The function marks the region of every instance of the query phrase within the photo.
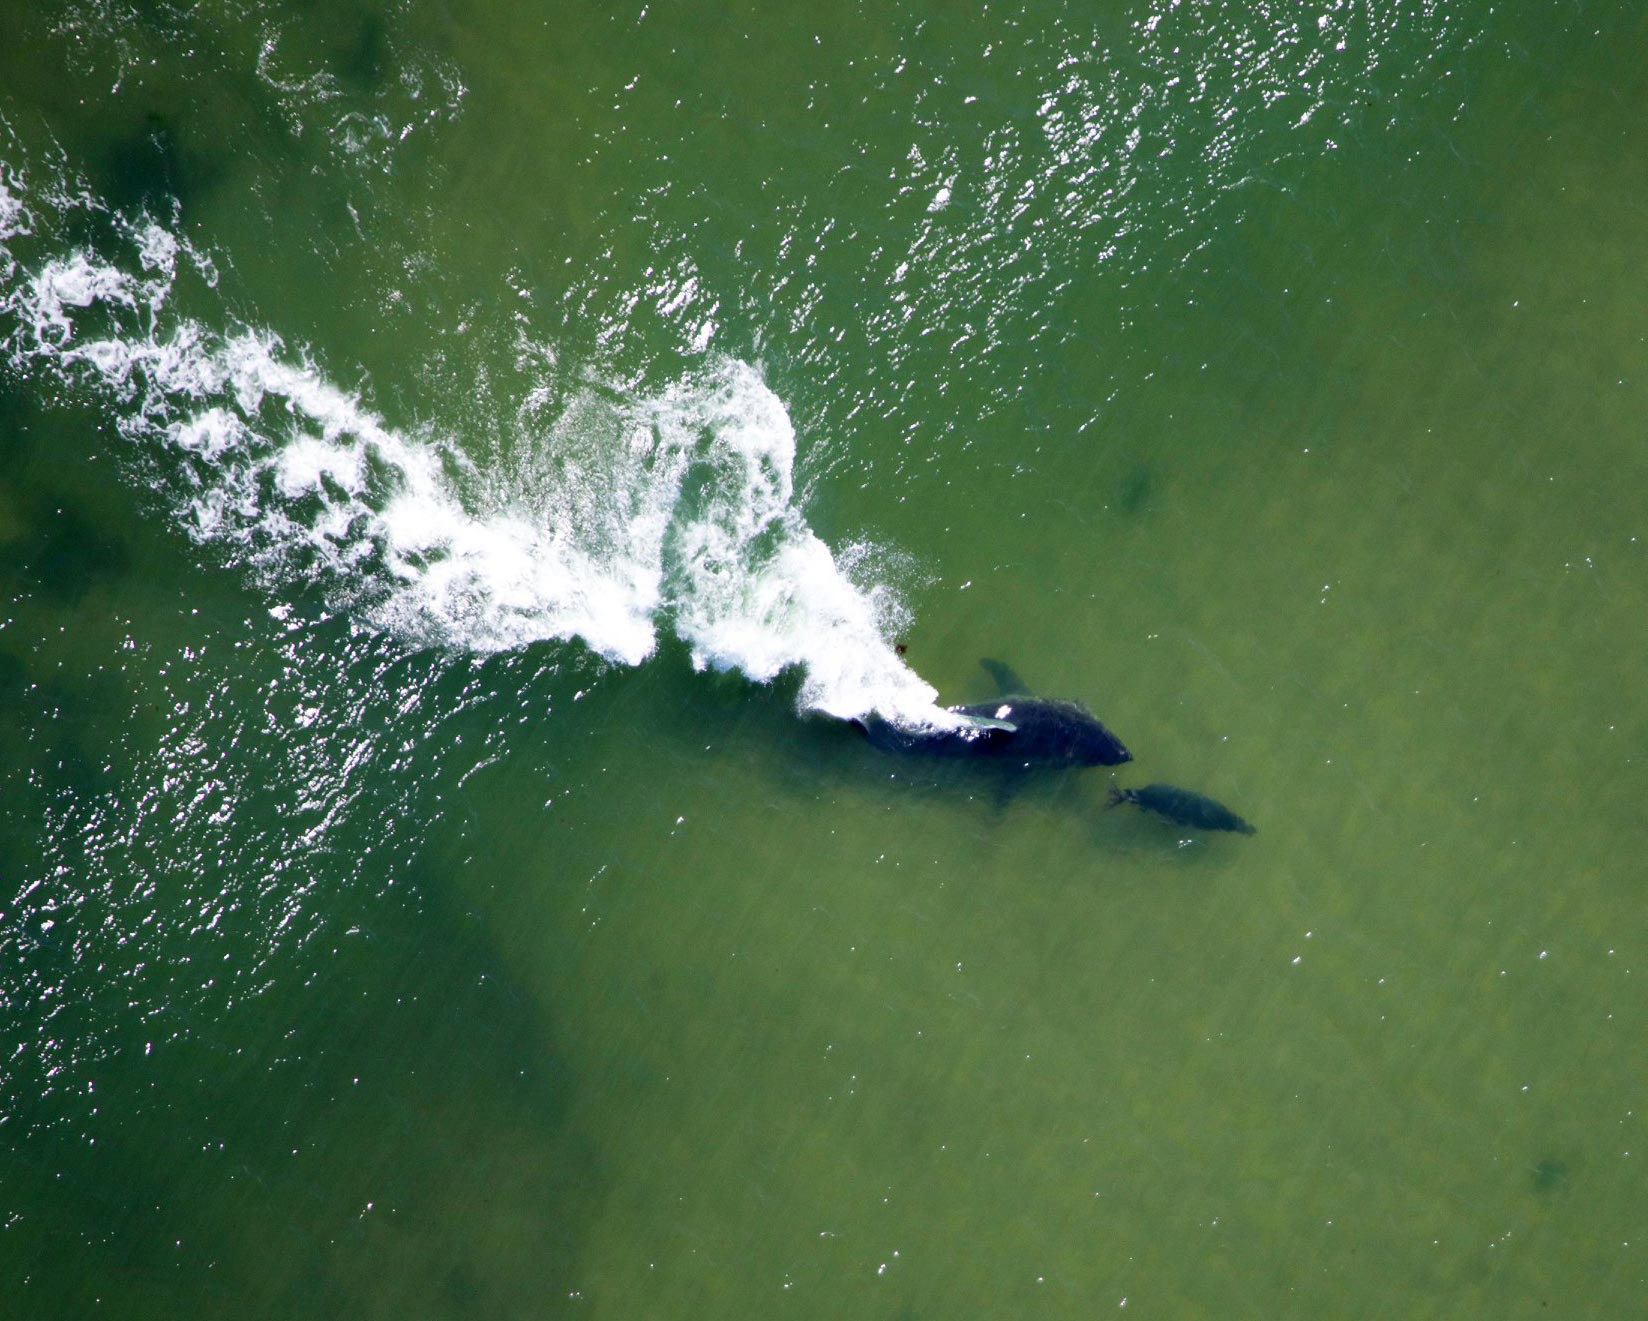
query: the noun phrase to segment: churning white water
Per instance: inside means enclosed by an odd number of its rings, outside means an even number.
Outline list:
[[[104,403],[126,438],[177,457],[185,474],[167,490],[190,536],[229,547],[278,596],[296,583],[317,582],[340,609],[415,643],[489,652],[547,639],[578,640],[616,664],[638,665],[654,652],[660,627],[672,627],[700,666],[739,670],[758,682],[798,669],[803,707],[846,718],[875,711],[904,724],[953,724],[929,686],[900,660],[890,640],[903,623],[902,606],[890,587],[855,585],[794,503],[795,434],[784,406],[750,364],[720,360],[656,398],[627,399],[590,387],[524,448],[546,461],[483,471],[452,435],[398,431],[268,329],[217,330],[172,310],[174,284],[185,269],[216,285],[211,259],[157,222],[115,216],[82,192],[31,193],[19,166],[0,163],[0,351],[12,371],[48,374]],[[93,252],[52,239],[64,213],[95,210],[113,238]]]

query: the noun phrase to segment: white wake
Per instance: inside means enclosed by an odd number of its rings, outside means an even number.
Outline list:
[[[522,446],[528,460],[505,473],[477,466],[454,436],[398,431],[270,330],[216,330],[171,309],[181,271],[215,284],[212,262],[159,223],[113,216],[86,194],[31,195],[19,167],[0,162],[0,352],[13,373],[48,378],[106,403],[123,436],[176,458],[184,476],[167,488],[180,519],[194,538],[229,547],[277,596],[297,582],[317,582],[338,607],[414,643],[488,652],[548,639],[579,640],[615,664],[638,665],[655,651],[661,626],[688,643],[696,666],[737,670],[762,683],[790,669],[802,674],[801,706],[845,718],[876,712],[905,725],[952,724],[933,690],[899,658],[892,641],[906,617],[891,587],[855,584],[796,507],[796,437],[785,407],[750,364],[722,359],[655,398],[631,399],[591,386]],[[98,251],[59,245],[52,235],[74,209],[99,212],[112,239]]]

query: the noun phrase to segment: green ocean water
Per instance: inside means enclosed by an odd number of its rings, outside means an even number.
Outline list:
[[[0,5],[0,1317],[440,1318],[1630,1316],[1648,1295],[1643,956],[1648,303],[1648,20],[1619,6],[904,6],[313,5]],[[1136,754],[1129,767],[1046,775],[1020,792],[883,754],[797,699],[849,647],[829,628],[753,609],[809,528],[946,703],[990,696],[983,656],[1093,708]],[[780,441],[794,427],[792,512],[693,576],[683,543],[739,517],[728,447]],[[1216,796],[1259,826],[1253,837],[1194,834],[1105,802],[1106,788],[1160,780]],[[664,602],[617,623],[604,610],[646,560],[626,538],[657,513],[674,427],[687,433],[680,501],[666,504]],[[392,518],[429,454],[436,497],[413,512],[479,549],[451,596],[432,588],[461,559]],[[752,678],[777,626],[817,664]],[[650,625],[650,655],[617,654]]]

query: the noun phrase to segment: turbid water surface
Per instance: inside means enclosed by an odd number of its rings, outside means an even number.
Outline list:
[[[1623,6],[1110,4],[766,6],[14,0],[0,5],[0,1316],[23,1318],[1017,1318],[1626,1317],[1648,1296],[1645,1110],[1648,415],[1648,22]],[[1086,702],[1135,752],[1132,765],[1002,778],[876,752],[842,716],[920,720],[994,694],[981,657],[1009,663],[1036,692]],[[1106,801],[1108,788],[1159,782],[1212,796],[1258,827],[1254,836],[1191,831]]]

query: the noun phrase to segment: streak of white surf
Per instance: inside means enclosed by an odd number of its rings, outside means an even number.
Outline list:
[[[488,652],[551,639],[578,639],[613,663],[636,665],[652,654],[663,622],[688,643],[696,666],[740,671],[760,683],[799,669],[801,706],[845,718],[876,713],[908,725],[953,724],[931,688],[900,659],[891,640],[906,617],[890,587],[856,585],[795,504],[796,436],[784,406],[752,365],[725,359],[656,398],[614,401],[604,390],[565,410],[535,451],[555,461],[509,475],[478,470],[454,437],[400,432],[268,330],[217,331],[168,309],[181,260],[207,271],[210,263],[158,223],[116,221],[122,252],[60,251],[28,263],[14,256],[11,241],[32,234],[19,172],[0,171],[0,344],[14,369],[52,375],[110,400],[118,429],[132,440],[169,449],[185,461],[173,504],[191,536],[233,547],[276,594],[298,581],[319,581],[340,607],[416,643]]]

